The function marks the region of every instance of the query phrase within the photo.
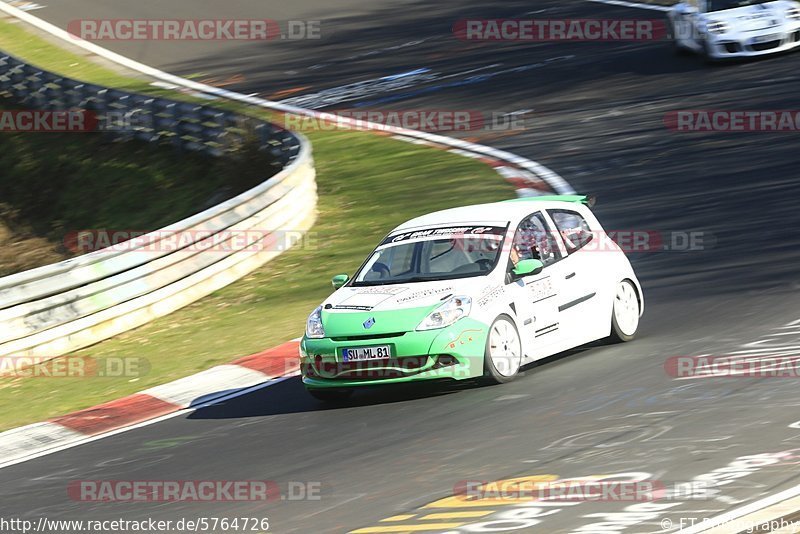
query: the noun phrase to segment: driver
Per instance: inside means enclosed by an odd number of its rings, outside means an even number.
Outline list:
[[[549,257],[549,249],[546,234],[530,221],[526,221],[520,227],[518,231],[515,235],[512,243],[510,259],[515,266],[519,261],[527,259],[535,259],[545,261],[540,251],[545,251],[546,255],[545,257]]]

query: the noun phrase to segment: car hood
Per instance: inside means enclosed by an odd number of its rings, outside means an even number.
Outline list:
[[[487,285],[487,277],[477,277],[469,281],[459,280],[376,286],[353,287],[347,286],[338,290],[322,304],[322,320],[326,335],[330,337],[355,336],[368,336],[412,331],[434,309],[450,296],[457,295],[474,296],[476,289]]]
[[[733,31],[742,32],[762,30],[782,25],[786,20],[786,13],[789,8],[797,5],[792,2],[778,1],[754,5],[706,13],[704,18],[707,22],[714,21],[727,23]]]

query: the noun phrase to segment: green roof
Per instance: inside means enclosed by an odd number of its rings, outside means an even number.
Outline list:
[[[504,201],[505,202],[525,202],[548,201],[555,201],[589,204],[589,195],[575,195],[548,195],[525,197],[517,198]]]

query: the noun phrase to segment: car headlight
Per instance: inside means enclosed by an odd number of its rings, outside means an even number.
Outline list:
[[[318,306],[308,317],[306,327],[306,336],[309,338],[313,338],[317,339],[325,337],[324,329],[322,324],[321,313],[322,307]]]
[[[800,20],[800,7],[796,6],[795,6],[788,9],[786,15],[787,19],[792,20]]]
[[[467,316],[470,312],[472,299],[467,296],[453,296],[434,310],[417,326],[416,330],[420,331],[425,330],[430,330],[442,328],[452,325],[461,318]]]
[[[725,33],[730,29],[726,22],[718,21],[709,21],[707,24],[707,29],[709,33],[717,35]]]

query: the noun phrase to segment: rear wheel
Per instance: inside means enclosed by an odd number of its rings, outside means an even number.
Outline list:
[[[521,340],[513,320],[508,315],[501,315],[493,322],[488,333],[484,359],[484,377],[487,382],[496,384],[510,382],[517,376],[522,360],[522,353]]]
[[[325,402],[340,402],[346,400],[352,396],[353,391],[349,389],[307,389],[308,393],[317,400]]]
[[[612,318],[612,329],[611,340],[618,342],[625,342],[634,339],[638,330],[640,315],[640,303],[633,283],[628,280],[624,280],[619,283],[617,287],[613,305]]]

